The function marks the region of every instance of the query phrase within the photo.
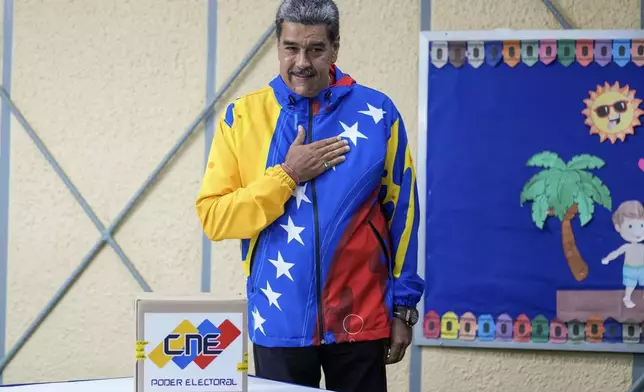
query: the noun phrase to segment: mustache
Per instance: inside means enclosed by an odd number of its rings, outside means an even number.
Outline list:
[[[308,77],[312,76],[316,73],[315,72],[313,68],[307,68],[303,69],[295,68],[289,71],[290,74],[295,76],[302,77]]]

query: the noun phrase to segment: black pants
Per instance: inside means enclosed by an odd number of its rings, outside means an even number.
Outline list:
[[[321,373],[321,368],[324,372],[326,390],[341,392],[387,392],[387,387],[385,361],[385,340],[374,341],[332,344],[311,347],[295,348],[271,348],[253,345],[254,360],[256,376],[267,379],[316,388],[320,387]]]

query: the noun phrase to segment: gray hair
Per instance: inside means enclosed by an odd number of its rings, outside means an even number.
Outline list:
[[[275,22],[276,26],[276,32],[278,40],[281,38],[282,24],[284,21],[309,25],[315,25],[322,24],[326,26],[329,40],[333,43],[339,38],[339,13],[338,8],[333,0],[284,0],[277,10]]]

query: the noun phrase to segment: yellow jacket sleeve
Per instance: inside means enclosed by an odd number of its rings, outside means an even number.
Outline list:
[[[235,137],[235,129],[229,127],[222,117],[216,129],[209,153],[209,157],[196,203],[197,213],[206,236],[214,241],[229,239],[243,239],[252,238],[284,213],[284,205],[292,195],[296,185],[293,179],[278,165],[268,168],[262,176],[247,184],[242,184],[240,173],[244,168],[244,156],[248,158],[252,157],[253,151],[238,151],[237,148],[240,138]],[[255,170],[253,166],[246,170]],[[249,162],[257,162],[251,158]]]

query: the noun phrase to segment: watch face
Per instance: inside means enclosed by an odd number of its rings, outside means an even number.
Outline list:
[[[417,323],[419,316],[417,309],[411,309],[410,312],[410,319],[409,321],[411,325],[415,325]]]

